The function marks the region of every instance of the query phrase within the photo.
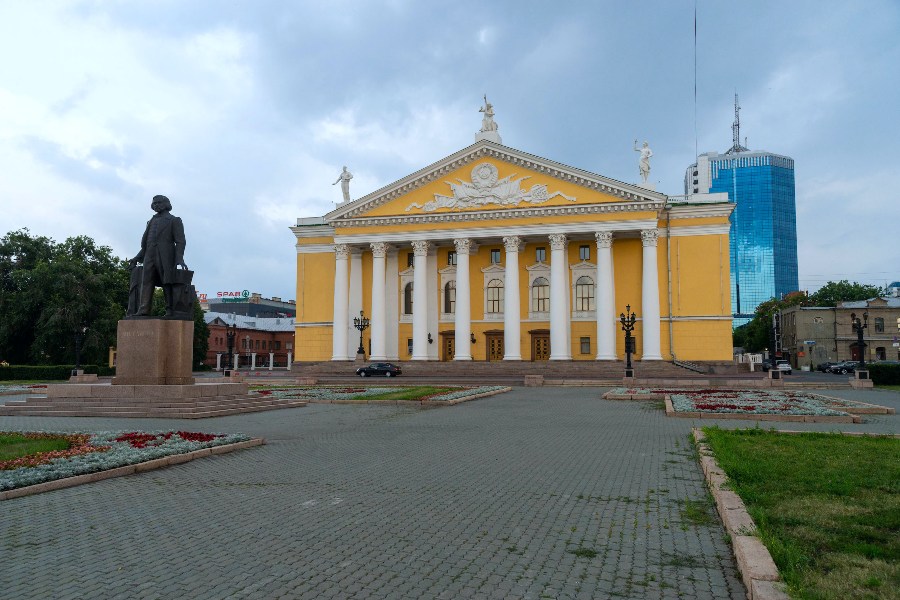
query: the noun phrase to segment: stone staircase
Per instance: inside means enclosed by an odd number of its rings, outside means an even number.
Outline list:
[[[306,406],[306,401],[281,399],[249,392],[246,384],[224,384],[211,383],[194,386],[117,386],[105,385],[61,384],[48,386],[46,395],[32,395],[28,398],[9,400],[0,405],[0,416],[23,416],[157,418],[195,419]],[[135,387],[134,394],[124,398],[118,388]],[[153,390],[149,388],[170,388]]]

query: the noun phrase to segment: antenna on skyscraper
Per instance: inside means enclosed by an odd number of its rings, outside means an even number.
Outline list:
[[[737,93],[735,93],[734,108],[735,106],[735,118],[732,126],[733,138],[733,145],[725,154],[731,154],[749,151],[746,147],[740,145],[740,126],[739,115],[740,107]]]

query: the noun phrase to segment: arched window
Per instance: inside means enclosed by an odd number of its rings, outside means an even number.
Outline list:
[[[575,311],[590,311],[594,310],[594,282],[592,278],[585,276],[581,276],[576,280],[575,301]]]
[[[411,282],[406,284],[404,288],[404,314],[409,315],[413,314],[413,283]]]
[[[532,303],[532,312],[549,312],[549,283],[547,279],[543,277],[538,277],[533,281],[531,293]]]
[[[444,288],[444,313],[449,314],[455,313],[456,295],[456,286],[455,281],[448,281]]]
[[[503,283],[500,279],[493,279],[489,281],[487,291],[487,313],[501,313],[503,309],[504,292]]]

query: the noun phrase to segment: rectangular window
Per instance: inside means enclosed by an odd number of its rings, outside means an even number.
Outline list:
[[[275,350],[280,350],[281,348],[281,342],[279,341],[275,341]]]
[[[414,263],[414,253],[408,253],[407,256],[407,267],[413,267]]]
[[[875,332],[878,333],[883,333],[884,331],[884,319],[879,317],[874,319],[874,324]]]
[[[491,264],[500,264],[500,250],[498,249],[492,249],[490,252],[490,256]]]
[[[413,342],[412,338],[408,338],[407,341],[407,354],[412,355],[413,349]]]
[[[546,260],[546,248],[542,247],[538,247],[537,249],[536,247],[536,262],[545,262]]]
[[[453,266],[457,265],[457,252],[455,251],[449,251],[448,254],[448,265],[452,265]]]
[[[580,354],[591,354],[591,348],[590,337],[580,337]]]
[[[590,259],[590,245],[580,245],[579,248],[579,257],[581,261],[586,261]]]

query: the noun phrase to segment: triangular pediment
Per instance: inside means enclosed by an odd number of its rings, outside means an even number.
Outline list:
[[[341,206],[325,216],[326,222],[337,226],[348,226],[363,220],[432,219],[444,215],[475,214],[486,211],[505,211],[514,216],[517,211],[541,207],[549,210],[583,206],[613,205],[628,204],[630,210],[655,210],[666,201],[665,195],[536,156],[482,139],[470,146],[427,167],[361,198]]]

